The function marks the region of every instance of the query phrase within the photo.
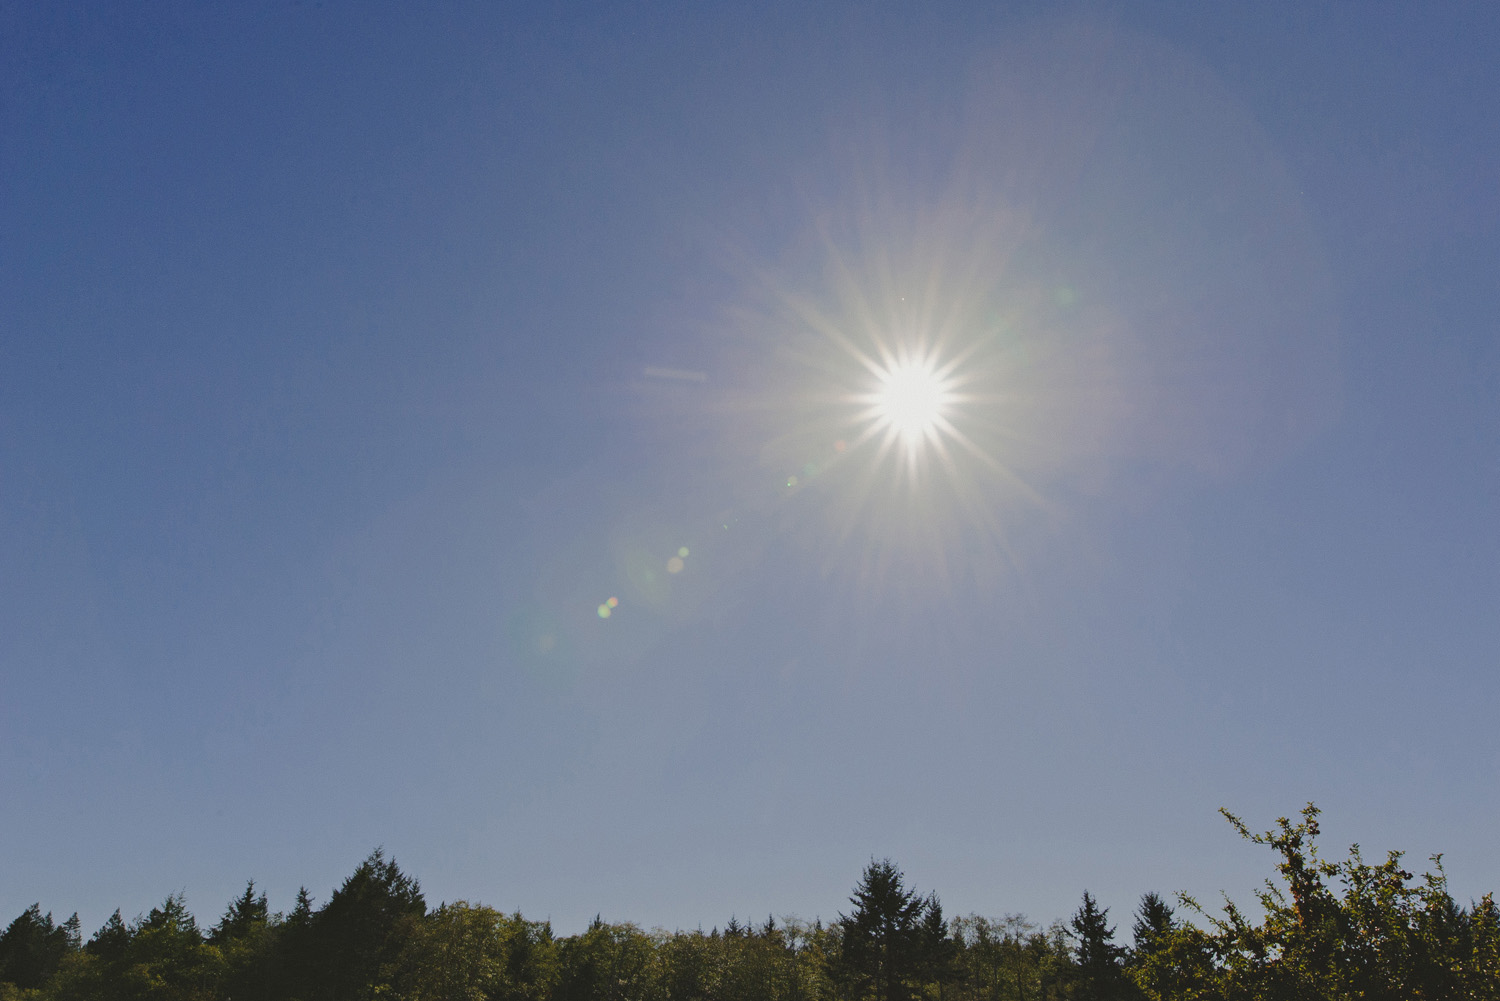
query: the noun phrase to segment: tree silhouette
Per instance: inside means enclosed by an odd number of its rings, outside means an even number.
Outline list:
[[[106,962],[115,962],[123,959],[131,938],[131,933],[123,919],[120,910],[116,909],[107,921],[90,939],[85,948],[88,953],[97,957]]]
[[[271,996],[275,968],[273,962],[274,931],[265,893],[256,894],[253,879],[241,895],[229,904],[219,922],[209,931],[208,942],[218,949],[222,967],[221,993],[238,1001],[263,1001]]]
[[[23,989],[39,988],[54,973],[65,956],[79,947],[78,919],[76,914],[61,925],[54,925],[51,913],[43,915],[39,904],[34,904],[13,921],[0,936],[0,981],[12,983]]]
[[[382,966],[395,961],[427,910],[418,882],[402,873],[396,863],[377,848],[335,892],[325,907],[314,915],[311,938],[322,958],[322,996],[332,1001],[364,1001],[374,995]]]
[[[254,880],[250,880],[242,895],[230,903],[220,921],[209,933],[209,943],[219,944],[248,937],[266,925],[269,915],[268,902],[264,893],[256,896]]]
[[[848,915],[840,914],[841,942],[838,958],[838,973],[854,997],[890,1001],[905,1001],[922,996],[922,984],[943,974],[945,938],[941,908],[935,894],[923,897],[905,887],[903,875],[889,859],[870,861],[850,900],[854,910]]]
[[[1113,944],[1114,930],[1108,924],[1108,909],[1099,907],[1090,894],[1085,890],[1082,904],[1071,920],[1070,925],[1077,943],[1078,985],[1077,997],[1086,1001],[1116,1001],[1130,996],[1129,984],[1123,973],[1124,948]]]
[[[1183,895],[1184,921],[1156,894],[1145,894],[1134,917],[1134,948],[1117,946],[1108,913],[1088,892],[1070,921],[1040,927],[1015,914],[997,919],[971,915],[946,923],[937,896],[916,893],[890,859],[869,862],[853,892],[850,912],[832,926],[768,917],[762,923],[731,920],[725,932],[645,932],[633,924],[596,921],[580,934],[554,939],[549,925],[461,901],[427,912],[420,886],[378,850],[365,859],[319,911],[304,888],[286,915],[270,913],[265,896],[250,882],[205,936],[178,893],[133,922],[116,914],[80,949],[76,918],[59,926],[35,904],[0,932],[0,1001],[917,1001],[1315,1001],[1354,998],[1400,1001],[1500,1001],[1500,907],[1490,895],[1464,908],[1449,894],[1439,858],[1421,878],[1408,873],[1398,852],[1367,863],[1356,844],[1342,863],[1319,854],[1317,810],[1309,804],[1298,823],[1284,818],[1265,834],[1253,834],[1237,817],[1228,817],[1243,836],[1277,854],[1277,878],[1267,883],[1252,914],[1229,902],[1214,916]]]

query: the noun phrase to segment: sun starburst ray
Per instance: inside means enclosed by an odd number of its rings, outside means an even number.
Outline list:
[[[979,214],[948,204],[926,218],[916,215],[871,231],[840,229],[838,220],[821,222],[814,231],[822,254],[787,273],[783,286],[767,290],[779,308],[765,329],[777,337],[764,403],[782,429],[760,453],[777,468],[778,491],[800,499],[786,508],[788,518],[816,518],[827,524],[820,538],[838,554],[826,566],[860,567],[861,580],[891,571],[913,588],[924,573],[966,568],[970,579],[992,578],[1009,564],[1013,534],[1030,531],[1051,508],[1045,492],[1049,474],[1067,461],[1079,438],[1067,420],[1093,404],[1080,396],[1083,367],[1073,346],[1079,338],[1059,310],[1055,284],[1037,284],[1034,263],[1022,273],[1008,271],[1020,238],[1007,213]]]

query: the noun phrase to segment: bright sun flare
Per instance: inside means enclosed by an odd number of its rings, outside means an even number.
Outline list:
[[[950,402],[950,395],[946,382],[928,363],[907,361],[896,364],[880,374],[880,385],[873,402],[880,422],[910,447],[935,434],[942,422]]]

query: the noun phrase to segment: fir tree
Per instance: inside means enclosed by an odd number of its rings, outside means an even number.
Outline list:
[[[1091,894],[1084,892],[1082,904],[1071,920],[1070,925],[1077,944],[1075,954],[1078,967],[1078,990],[1076,996],[1084,1001],[1121,1001],[1129,996],[1129,985],[1124,976],[1123,967],[1124,949],[1113,943],[1114,931],[1108,924],[1108,908],[1099,908]]]

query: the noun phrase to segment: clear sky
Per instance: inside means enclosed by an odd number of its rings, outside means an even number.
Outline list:
[[[833,917],[869,858],[889,856],[952,912],[1065,917],[1087,887],[1122,920],[1145,890],[1246,897],[1271,865],[1216,815],[1222,805],[1260,829],[1316,800],[1331,850],[1442,852],[1460,900],[1500,887],[1500,281],[1500,17],[1492,4],[915,4],[2,4],[0,27],[0,922],[35,902],[96,929],[115,907],[135,915],[176,890],[208,921],[253,877],[283,910],[303,883],[319,902],[378,844],[421,880],[430,900],[474,899],[576,931],[592,916],[679,928],[767,914]]]

